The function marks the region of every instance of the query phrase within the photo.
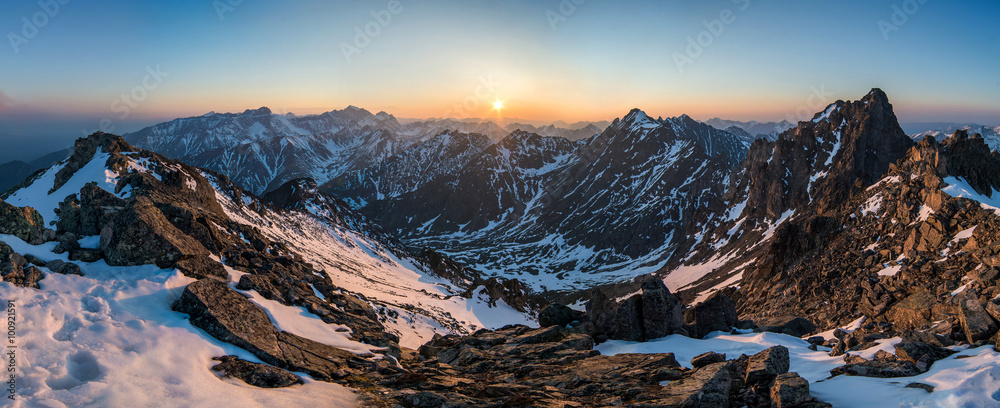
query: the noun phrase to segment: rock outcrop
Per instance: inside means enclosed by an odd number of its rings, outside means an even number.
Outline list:
[[[215,360],[220,361],[220,363],[212,367],[212,370],[219,372],[225,377],[236,378],[250,385],[262,388],[282,388],[303,383],[302,379],[292,373],[282,369],[264,364],[251,362],[241,359],[235,356],[225,356],[213,358]]]
[[[574,310],[565,305],[555,304],[551,304],[539,312],[538,319],[540,327],[557,326],[566,326],[574,322],[579,321],[581,317],[585,315],[585,313]]]
[[[1,200],[0,201],[0,233],[13,235],[29,243],[36,245],[45,242],[45,229],[44,222],[41,215],[37,211],[30,207],[17,207]]]
[[[959,308],[959,316],[963,331],[969,343],[988,340],[1000,329],[1000,325],[988,314],[982,305],[976,292],[972,290],[967,290],[958,296]]]
[[[173,305],[173,310],[190,315],[192,325],[200,328],[213,337],[245,349],[269,364],[289,370],[305,372],[318,379],[327,381],[344,378],[358,370],[365,371],[372,363],[352,353],[275,329],[265,312],[237,292],[216,279],[203,279],[189,285]]]
[[[738,324],[738,317],[735,304],[731,299],[719,292],[717,292],[706,300],[687,311],[685,318],[686,329],[693,338],[703,338],[711,332],[720,331],[728,332]]]
[[[749,357],[744,355],[728,362],[722,354],[708,354],[697,357],[694,370],[682,367],[672,354],[623,354],[604,356],[592,348],[594,344],[590,337],[559,326],[531,329],[524,326],[508,326],[495,331],[482,330],[470,336],[439,336],[421,347],[418,354],[404,356],[401,362],[405,372],[384,369],[368,375],[367,389],[371,405],[504,407],[512,406],[559,407],[596,406],[668,407],[769,407],[775,394],[775,404],[783,403],[785,407],[830,407],[811,397],[801,378],[784,375],[789,365],[787,348],[775,347]]]
[[[39,289],[40,285],[39,282],[45,277],[37,267],[28,264],[25,257],[13,251],[6,243],[0,242],[0,274],[5,282],[11,283],[17,286]]]
[[[109,265],[120,266],[154,264],[162,268],[172,267],[185,258],[211,255],[198,241],[174,227],[149,198],[139,196],[109,224],[104,226],[101,235],[101,248]]]
[[[686,334],[683,323],[683,306],[677,298],[673,296],[661,280],[650,275],[645,275],[635,279],[640,283],[641,292],[631,296],[617,304],[595,288],[587,305],[586,324],[582,325],[582,330],[591,334],[600,341],[608,338],[633,341],[643,341],[677,333]]]

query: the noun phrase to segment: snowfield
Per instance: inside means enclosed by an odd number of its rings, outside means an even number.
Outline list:
[[[306,384],[281,389],[264,389],[251,386],[238,380],[218,378],[209,368],[217,363],[211,358],[226,355],[235,355],[248,361],[261,362],[249,352],[215,339],[189,323],[185,314],[172,311],[170,306],[191,280],[175,270],[159,269],[152,265],[133,267],[110,267],[103,261],[79,264],[85,276],[62,275],[40,268],[45,274],[40,290],[19,287],[0,281],[1,299],[15,302],[17,325],[17,400],[7,406],[19,408],[38,407],[58,408],[127,406],[132,407],[196,407],[355,406],[357,401],[353,391],[340,385],[316,381],[299,372]],[[57,259],[68,261],[67,256],[52,253],[54,242],[33,246],[11,235],[0,235],[0,239],[20,254],[32,254],[46,261]]]
[[[354,231],[322,222],[311,214],[296,212],[278,212],[268,211],[266,217],[248,209],[245,203],[237,203],[217,190],[216,198],[231,219],[242,224],[257,226],[264,235],[270,239],[288,244],[290,248],[331,277],[334,285],[351,292],[362,294],[373,302],[374,309],[386,308],[395,314],[384,323],[387,328],[400,335],[400,346],[415,349],[430,340],[435,334],[470,333],[483,328],[495,329],[510,324],[537,325],[532,318],[518,311],[499,300],[492,305],[478,291],[470,300],[457,295],[463,292],[450,282],[426,272],[411,259],[398,256],[377,242]]]

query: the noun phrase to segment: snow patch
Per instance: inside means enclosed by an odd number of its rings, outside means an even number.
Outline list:
[[[187,315],[172,311],[170,306],[192,280],[173,269],[160,269],[150,265],[112,268],[103,261],[80,264],[85,276],[55,274],[41,267],[45,277],[40,283],[41,289],[22,288],[0,281],[0,291],[9,299],[16,299],[18,326],[18,396],[24,407],[143,406],[237,406],[256,407],[293,406],[355,406],[357,402],[352,390],[336,384],[316,381],[301,374],[306,384],[281,389],[266,389],[250,386],[237,380],[221,379],[209,369],[216,364],[212,357],[234,355],[249,361],[260,362],[255,356],[237,347],[217,340],[190,324]],[[11,235],[0,235],[0,239],[20,254],[32,254],[46,261],[57,259],[68,261],[67,254],[53,254],[54,242],[33,246]]]
[[[981,208],[992,210],[998,215],[1000,215],[1000,193],[995,188],[990,192],[990,196],[986,196],[979,193],[964,179],[956,177],[948,177],[943,180],[948,186],[941,190],[954,197],[971,199],[981,203]]]

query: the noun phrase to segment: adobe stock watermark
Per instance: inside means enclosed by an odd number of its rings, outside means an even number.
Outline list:
[[[236,8],[242,4],[244,0],[214,0],[212,4],[214,9],[216,12],[220,21],[224,21],[226,14],[234,12]]]
[[[500,86],[500,82],[496,80],[492,74],[485,77],[480,77],[473,93],[455,105],[441,117],[446,118],[465,119],[470,117],[484,104],[490,104],[497,96],[497,91]]]
[[[548,10],[544,13],[550,25],[553,32],[558,31],[558,25],[568,20],[568,18],[576,12],[578,7],[586,2],[586,0],[562,0],[559,4],[556,10]]]
[[[59,13],[64,5],[68,4],[72,0],[41,0],[37,3],[40,9],[29,17],[25,16],[21,18],[22,24],[20,33],[8,32],[8,39],[15,54],[19,54],[22,47],[39,34],[40,30],[47,26]]]
[[[899,31],[901,27],[909,21],[910,17],[916,14],[920,9],[922,5],[926,4],[928,0],[906,0],[899,4],[893,4],[891,13],[888,20],[884,19],[878,20],[876,24],[880,31],[885,41],[888,41],[890,33]]]
[[[352,62],[354,56],[361,54],[363,50],[370,46],[373,40],[381,35],[393,20],[394,17],[402,13],[404,9],[403,3],[399,0],[389,0],[384,9],[369,11],[372,19],[362,26],[355,26],[354,30],[355,34],[351,42],[341,42],[340,47],[345,59],[348,63]]]
[[[733,9],[727,8],[720,11],[718,18],[710,20],[704,20],[703,23],[705,29],[693,36],[687,37],[687,45],[684,50],[684,53],[674,52],[672,56],[676,67],[679,72],[683,73],[686,67],[691,65],[704,54],[705,50],[715,43],[716,40],[723,35],[727,26],[733,24],[737,19],[736,13]],[[747,10],[751,4],[751,0],[732,0],[733,3],[738,5],[737,10],[742,12]]]
[[[129,92],[120,94],[120,97],[111,102],[110,107],[111,112],[120,114],[116,117],[122,121],[127,119],[135,109],[139,108],[139,104],[147,100],[151,92],[155,90],[161,85],[165,78],[170,76],[169,72],[162,71],[158,64],[156,67],[146,66],[146,74],[140,84],[132,88]],[[88,136],[93,133],[100,131],[107,133],[115,133],[116,129],[115,122],[110,116],[101,120],[97,129],[89,131],[83,130],[84,136]]]
[[[16,400],[18,395],[17,386],[19,372],[18,371],[18,364],[17,318],[16,316],[17,308],[15,300],[9,299],[6,301],[7,323],[7,340],[5,343],[4,358],[7,375],[5,379],[6,398],[10,400]]]
[[[820,85],[819,87],[813,86],[810,87],[811,94],[806,100],[804,104],[800,105],[793,113],[786,115],[786,120],[794,125],[801,121],[807,121],[812,119],[816,113],[827,107],[833,100],[834,94],[825,90],[825,85]]]

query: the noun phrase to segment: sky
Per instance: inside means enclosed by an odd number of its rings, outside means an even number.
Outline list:
[[[687,114],[702,121],[713,117],[757,121],[806,120],[833,101],[859,99],[875,86],[886,90],[901,122],[972,122],[1000,126],[1000,31],[995,24],[1000,2],[921,0],[767,1],[761,0],[494,0],[305,0],[284,2],[257,0],[177,0],[166,2],[51,0],[19,0],[0,3],[0,88],[0,141],[9,148],[0,150],[0,161],[32,158],[71,144],[73,139],[99,129],[121,134],[174,118],[268,106],[277,113],[314,114],[353,105],[403,118],[494,117],[493,101],[504,101],[503,117],[565,122],[611,120],[639,107],[655,118]]]

